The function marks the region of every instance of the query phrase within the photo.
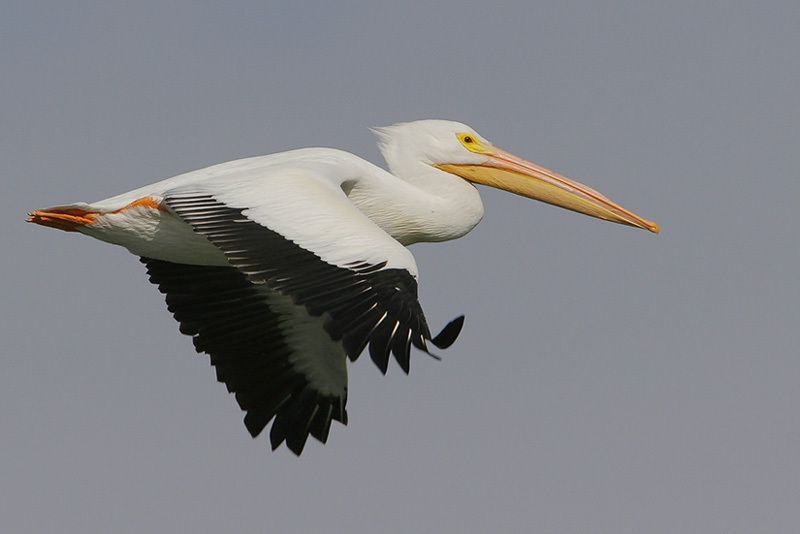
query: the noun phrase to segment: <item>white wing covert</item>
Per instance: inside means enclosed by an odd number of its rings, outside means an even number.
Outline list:
[[[290,449],[299,455],[309,434],[324,442],[332,419],[346,423],[345,405],[347,396],[345,356],[354,361],[368,345],[371,358],[385,374],[391,353],[407,374],[411,344],[427,352],[427,340],[441,349],[451,345],[460,331],[464,317],[451,321],[438,336],[432,338],[417,298],[416,264],[411,253],[377,226],[353,205],[344,193],[341,180],[303,169],[279,166],[257,176],[211,179],[169,190],[163,195],[166,207],[222,251],[232,267],[182,265],[144,258],[152,279],[166,295],[169,308],[181,324],[181,331],[194,337],[196,350],[210,354],[220,380],[225,382],[247,414],[244,422],[254,437],[275,417],[270,434],[273,449],[285,440]]]

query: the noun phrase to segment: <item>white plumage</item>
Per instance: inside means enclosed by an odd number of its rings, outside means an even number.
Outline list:
[[[325,443],[332,419],[346,422],[346,357],[355,360],[366,346],[374,362],[386,373],[390,353],[407,373],[411,346],[427,351],[429,342],[445,349],[459,333],[463,317],[453,320],[437,337],[430,334],[417,298],[417,264],[405,245],[422,241],[435,242],[458,238],[471,230],[483,217],[483,207],[474,183],[490,185],[615,222],[657,231],[656,225],[621,208],[592,189],[500,150],[467,126],[456,122],[425,120],[375,129],[391,173],[344,151],[325,148],[310,148],[228,162],[170,178],[99,202],[64,205],[32,212],[28,221],[82,234],[125,247],[145,262],[152,279],[167,296],[168,307],[180,323],[182,332],[193,336],[197,350],[208,353],[219,374],[246,413],[245,424],[255,437],[274,418],[270,434],[273,448],[285,441],[291,450],[300,455],[309,433]]]

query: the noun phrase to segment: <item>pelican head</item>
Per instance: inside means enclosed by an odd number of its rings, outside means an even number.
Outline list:
[[[441,120],[420,120],[374,129],[381,142],[381,147],[391,168],[399,167],[404,162],[412,161],[429,165],[439,170],[459,177],[473,184],[480,184],[500,189],[608,221],[640,228],[659,233],[659,226],[654,222],[638,216],[612,201],[594,189],[516,156],[495,146],[469,126],[458,122]]]

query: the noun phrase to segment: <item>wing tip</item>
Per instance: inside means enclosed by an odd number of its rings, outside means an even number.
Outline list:
[[[447,349],[454,343],[462,330],[465,318],[465,315],[460,315],[448,323],[431,341],[438,349]]]

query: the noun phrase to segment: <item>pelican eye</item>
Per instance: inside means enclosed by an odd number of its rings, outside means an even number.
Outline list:
[[[488,147],[473,134],[469,132],[462,132],[457,134],[457,137],[460,143],[468,150],[475,153],[482,154],[488,153]]]

